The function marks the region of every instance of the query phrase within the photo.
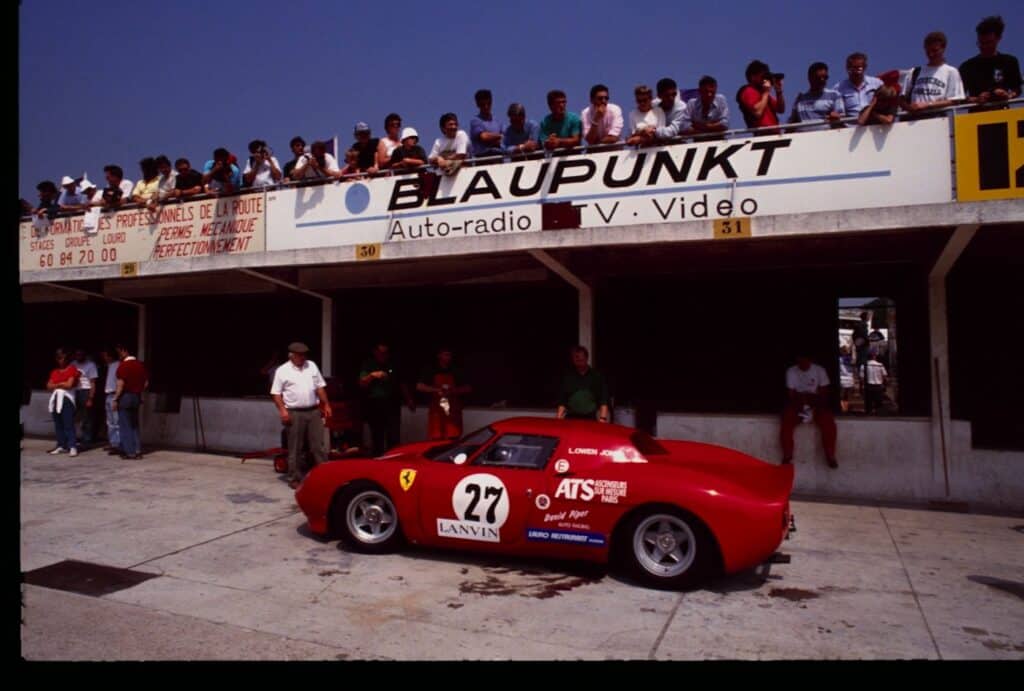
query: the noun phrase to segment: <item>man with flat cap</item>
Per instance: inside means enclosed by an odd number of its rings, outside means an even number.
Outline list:
[[[306,466],[302,452],[305,445],[313,459],[314,466],[325,461],[324,436],[324,427],[318,403],[322,404],[324,417],[330,418],[332,414],[325,387],[326,383],[315,363],[307,359],[308,347],[302,342],[293,342],[288,346],[289,360],[277,368],[270,391],[282,422],[288,430],[288,483],[292,489],[297,488],[304,477],[312,468]]]

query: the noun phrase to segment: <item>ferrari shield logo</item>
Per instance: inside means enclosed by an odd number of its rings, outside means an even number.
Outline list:
[[[400,473],[400,484],[403,490],[404,491],[408,491],[412,485],[415,479],[417,471],[413,469],[403,469]]]

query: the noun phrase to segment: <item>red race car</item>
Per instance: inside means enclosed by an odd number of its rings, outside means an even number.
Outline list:
[[[313,468],[295,494],[314,534],[339,536],[350,548],[369,553],[389,552],[404,543],[495,553],[622,563],[639,579],[657,587],[686,588],[717,572],[732,573],[761,564],[775,552],[790,527],[789,499],[794,477],[793,465],[775,466],[734,450],[696,442],[661,440],[627,427],[593,422],[520,417],[496,422],[455,442],[426,442],[403,445],[378,458],[328,462]]]

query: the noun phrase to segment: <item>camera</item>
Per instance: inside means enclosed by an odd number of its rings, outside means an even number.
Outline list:
[[[769,72],[765,74],[765,78],[773,82],[779,81],[784,79],[785,75],[784,73],[777,73]]]

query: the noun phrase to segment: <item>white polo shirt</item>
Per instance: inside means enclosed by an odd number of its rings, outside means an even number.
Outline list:
[[[789,367],[786,373],[786,385],[788,389],[792,389],[799,393],[817,393],[820,386],[829,386],[830,381],[826,371],[822,366],[812,363],[806,371],[802,370],[796,365]]]
[[[271,388],[270,394],[282,395],[286,408],[310,408],[318,405],[317,389],[325,386],[325,382],[316,364],[310,360],[306,360],[302,369],[297,368],[290,360],[277,368]]]
[[[77,388],[83,390],[89,390],[93,387],[91,380],[98,378],[98,370],[95,364],[91,360],[87,359],[83,362],[73,361],[72,363],[81,373]]]

